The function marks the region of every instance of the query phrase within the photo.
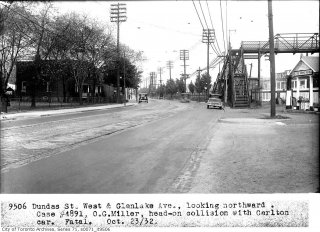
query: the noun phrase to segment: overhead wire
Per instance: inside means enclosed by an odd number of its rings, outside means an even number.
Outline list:
[[[199,4],[201,9],[204,20],[206,24],[207,28],[209,28],[207,23],[206,18],[204,14],[202,6],[200,0],[199,0]]]
[[[220,13],[221,17],[222,27],[223,38],[225,53],[226,51],[225,38],[224,33],[224,29],[223,18],[223,14],[222,16],[223,12],[222,11],[221,0],[220,1]]]
[[[228,13],[227,8],[227,0],[226,1],[226,17],[225,15],[226,19],[226,29],[225,27],[226,33],[227,45],[227,49],[229,46],[229,42],[230,42],[228,38],[229,38],[228,35],[228,15],[227,11]]]
[[[210,12],[209,6],[207,0],[206,1],[206,3],[210,19],[212,28],[214,28],[213,23],[213,22]],[[215,39],[217,46],[217,51],[218,49],[220,56],[222,54],[221,51],[218,41],[216,38],[216,37],[215,35]],[[215,44],[214,45],[215,47]]]
[[[201,4],[200,0],[199,1],[199,3],[202,13],[204,19],[207,27],[208,30],[209,28],[209,26],[208,26],[206,18]],[[210,45],[213,50],[216,54],[218,56],[219,56],[219,52],[215,46],[216,45],[212,46],[212,43],[210,43]],[[213,27],[212,28],[213,30]]]
[[[221,53],[220,47],[218,52],[218,50],[215,46],[215,44],[213,47],[212,43],[210,43],[211,47],[216,54],[217,55],[216,59],[222,57],[219,57],[219,53],[220,55]],[[194,2],[194,0],[192,0],[193,4],[193,5],[195,9],[201,25],[204,31],[204,27],[199,14],[196,6]],[[208,26],[205,15],[204,14],[201,3],[200,4],[200,0],[199,0],[199,4],[201,8],[202,13],[207,27],[208,29]],[[190,76],[191,77],[198,72],[197,71],[197,70],[193,72]],[[200,70],[202,71],[207,68],[206,67],[202,69]],[[211,21],[212,26],[213,28],[212,18]],[[210,13],[209,11],[210,19],[211,17]],[[209,63],[209,67],[211,66]],[[215,39],[216,41],[216,38]],[[212,64],[212,61],[211,62]]]
[[[204,26],[203,25],[200,17],[198,11],[194,2],[194,0],[192,0],[193,4],[197,14],[202,27],[204,30]]]

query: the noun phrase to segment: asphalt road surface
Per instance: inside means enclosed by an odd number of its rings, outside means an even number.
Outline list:
[[[199,155],[207,146],[213,131],[219,118],[223,117],[225,112],[221,110],[206,109],[206,105],[194,102],[188,103],[183,103],[176,101],[152,100],[146,103],[119,109],[111,109],[56,116],[20,120],[2,123],[1,136],[1,179],[2,185],[0,190],[4,193],[164,193],[183,192],[190,187],[191,181],[200,163]]]

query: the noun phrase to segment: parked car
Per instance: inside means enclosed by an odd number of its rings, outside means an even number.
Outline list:
[[[224,107],[224,105],[221,99],[217,97],[212,97],[214,98],[209,98],[207,102],[207,109],[212,108],[216,108],[223,109]]]
[[[148,104],[148,94],[146,93],[139,93],[139,103],[143,102],[147,102]]]

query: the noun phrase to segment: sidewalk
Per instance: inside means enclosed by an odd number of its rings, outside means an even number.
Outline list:
[[[201,154],[202,161],[195,177],[193,186],[190,190],[191,193],[313,193],[319,191],[319,116],[315,114],[288,112],[277,107],[277,115],[280,118],[271,119],[267,107],[258,109],[226,109],[224,116],[214,128],[209,129],[210,139],[206,150]]]
[[[72,108],[63,109],[45,110],[39,110],[26,112],[10,113],[1,113],[0,117],[1,121],[10,120],[39,117],[49,116],[63,114],[67,114],[79,112],[85,112],[89,111],[100,110],[116,108],[125,107],[124,104],[110,104],[108,105],[91,106]],[[131,106],[137,105],[137,103],[133,102],[128,102],[127,104],[126,102],[126,107]]]

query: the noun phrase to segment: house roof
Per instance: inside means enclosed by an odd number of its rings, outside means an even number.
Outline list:
[[[313,71],[314,72],[319,72],[319,56],[303,56],[301,60],[303,60],[303,62],[309,66]]]
[[[310,69],[314,72],[319,72],[319,56],[303,56],[297,64],[292,70],[290,73],[291,74],[295,71],[301,70],[305,70]]]

